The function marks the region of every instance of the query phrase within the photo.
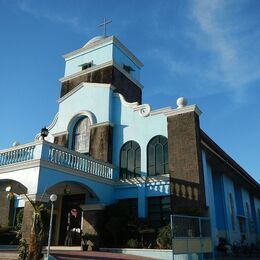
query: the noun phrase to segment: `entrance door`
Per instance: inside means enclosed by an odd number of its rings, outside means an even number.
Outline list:
[[[62,205],[61,215],[60,226],[59,245],[67,245],[80,246],[81,242],[81,224],[82,216],[81,218],[82,211],[80,207],[81,204],[85,204],[85,194],[78,194],[74,195],[65,195],[63,196]]]

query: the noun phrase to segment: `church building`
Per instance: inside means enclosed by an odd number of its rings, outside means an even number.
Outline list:
[[[224,237],[231,243],[238,241],[244,236],[249,241],[255,243],[260,237],[260,193],[259,184],[236,162],[217,145],[200,127],[200,117],[202,113],[197,105],[188,105],[184,98],[178,98],[176,108],[167,107],[155,110],[148,104],[142,104],[143,86],[139,80],[143,64],[133,53],[114,36],[96,36],[82,47],[65,55],[65,74],[60,80],[61,85],[60,96],[58,100],[59,108],[51,123],[47,128],[48,136],[38,134],[33,142],[26,144],[15,144],[10,148],[0,151],[0,227],[14,224],[17,213],[23,208],[23,235],[28,239],[32,222],[31,216],[33,209],[25,194],[32,200],[48,202],[51,194],[57,194],[54,211],[54,230],[53,245],[64,245],[66,241],[66,232],[71,231],[99,235],[99,221],[106,206],[119,201],[126,202],[139,218],[148,218],[156,229],[169,223],[171,214],[179,214],[191,215],[195,212],[210,219],[213,240],[216,246],[220,237]],[[14,196],[12,200],[6,200],[6,186],[10,189]],[[78,238],[72,244],[80,243]]]

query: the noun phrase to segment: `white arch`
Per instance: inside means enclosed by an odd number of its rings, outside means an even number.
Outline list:
[[[80,111],[73,115],[70,120],[67,127],[67,131],[69,131],[72,125],[74,125],[77,120],[81,117],[85,116],[89,118],[91,126],[92,125],[96,123],[96,119],[95,115],[92,112],[85,110],[82,111]]]

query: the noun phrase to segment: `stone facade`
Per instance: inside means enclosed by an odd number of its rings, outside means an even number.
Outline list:
[[[6,196],[7,196],[7,193],[4,191],[0,191],[0,227],[6,227],[10,225],[11,225],[10,220],[11,219],[10,216],[11,210],[12,212],[10,205],[11,207],[11,201],[8,200]]]
[[[98,83],[104,83],[111,84],[115,87],[114,91],[123,95],[127,102],[138,102],[140,105],[142,101],[142,90],[132,81],[121,72],[113,66],[109,66],[92,72],[86,72],[86,74],[64,81],[61,86],[61,90],[60,97],[62,97],[68,93],[73,89],[83,82]]]
[[[29,243],[30,239],[32,224],[33,223],[32,220],[34,210],[33,207],[29,201],[26,201],[25,203],[24,210],[22,226],[22,235],[25,240]]]
[[[112,126],[108,125],[102,125],[104,126],[100,126],[91,128],[90,141],[90,156],[94,158],[94,159],[101,160],[105,162],[112,163],[112,147],[113,139],[112,141],[113,135],[113,130]]]
[[[54,144],[56,144],[67,148],[68,146],[68,134],[62,134],[64,135],[55,136],[54,139]]]
[[[171,185],[172,206],[173,212],[184,211],[188,209],[193,210],[199,210],[199,211],[205,207],[205,199],[204,186],[201,151],[200,142],[200,137],[199,116],[194,112],[189,112],[187,113],[179,114],[169,117],[168,118],[168,138],[169,160],[169,170]]]
[[[97,249],[99,246],[101,242],[100,239],[101,226],[103,222],[104,214],[103,210],[87,210],[83,212],[83,228],[82,233],[84,234],[82,235],[87,234],[89,238],[88,238],[94,245],[93,244],[94,249]]]

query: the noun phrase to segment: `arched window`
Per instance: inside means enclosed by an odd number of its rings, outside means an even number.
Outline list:
[[[73,143],[72,145],[74,150],[78,152],[84,153],[88,153],[89,151],[90,133],[90,121],[88,117],[84,117],[80,119],[79,119],[77,123],[75,125],[73,131]]]
[[[168,141],[166,137],[158,135],[151,139],[147,147],[147,162],[148,176],[153,176],[157,175],[168,174]]]
[[[120,178],[123,179],[129,178],[136,177],[140,176],[140,160],[141,158],[140,147],[138,143],[134,141],[129,141],[122,146],[120,154]]]

